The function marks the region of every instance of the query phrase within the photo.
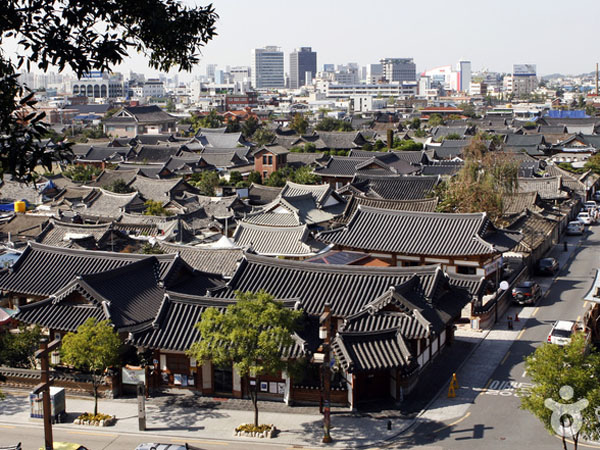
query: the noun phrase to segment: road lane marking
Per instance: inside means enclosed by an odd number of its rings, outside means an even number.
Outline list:
[[[537,313],[539,309],[539,305],[538,307],[536,307],[531,316],[532,317],[534,317]]]
[[[489,378],[487,382],[483,389],[481,391],[479,395],[484,394],[486,392],[492,381],[492,378]]]
[[[503,365],[505,363],[511,352],[510,350],[509,350],[504,357],[501,362],[500,365]]]
[[[595,446],[590,444],[580,443],[582,442],[578,441],[578,446],[581,446],[589,448],[596,448],[596,449],[600,448],[599,446]],[[574,442],[566,438],[565,437],[565,441],[570,444],[574,444]],[[562,437],[557,435],[554,435],[557,439],[562,440]]]
[[[526,330],[525,326],[519,333],[516,339],[516,340],[520,340],[520,339],[523,335]]]
[[[12,429],[16,428],[16,426],[6,425],[0,425],[0,428]]]
[[[520,389],[527,389],[532,387],[534,385],[532,383],[524,382],[520,382],[505,380],[492,380],[492,382],[487,386],[487,390],[483,393],[487,395],[506,397],[512,397],[510,396],[520,397]]]
[[[120,436],[118,434],[108,433],[99,432],[81,431],[65,431],[69,434],[91,435],[96,436],[103,436],[116,437]]]
[[[584,309],[587,308],[588,304],[588,301],[586,301],[582,304],[584,305],[582,306]]]
[[[576,320],[576,321],[578,324],[581,318],[581,316],[578,316]]]
[[[449,428],[461,422],[470,416],[472,414],[469,412],[467,412],[464,416],[457,420],[449,424],[437,429],[433,431],[433,433],[437,433],[447,428]]]

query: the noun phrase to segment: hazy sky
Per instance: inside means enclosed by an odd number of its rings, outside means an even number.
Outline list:
[[[223,68],[227,65],[250,65],[251,48],[272,45],[281,46],[286,55],[286,71],[288,71],[288,55],[295,47],[310,46],[317,52],[317,62],[319,69],[325,63],[340,64],[354,61],[360,64],[376,63],[382,57],[414,57],[418,71],[446,64],[454,64],[460,59],[471,59],[473,70],[488,69],[492,71],[510,72],[513,63],[536,63],[538,75],[560,72],[574,74],[595,70],[595,63],[600,60],[597,36],[600,0],[445,0],[334,0],[216,0],[212,3],[220,17],[217,23],[217,36],[204,48],[202,60],[192,74],[205,74],[205,64],[214,63]],[[137,72],[151,73],[142,57],[134,55],[130,62],[115,69],[126,73],[130,68]],[[187,4],[205,5],[209,3],[199,0],[183,0]]]

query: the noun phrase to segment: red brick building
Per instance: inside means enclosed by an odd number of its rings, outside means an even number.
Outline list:
[[[287,165],[287,154],[290,152],[285,147],[277,145],[270,145],[268,146],[263,146],[254,152],[254,170],[260,173],[263,180],[264,180],[274,172]]]

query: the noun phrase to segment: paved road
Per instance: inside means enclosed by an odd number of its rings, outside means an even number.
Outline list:
[[[535,306],[522,308],[513,307],[507,315],[512,315],[519,310],[523,316],[528,317],[514,342],[493,371],[492,375],[463,415],[451,421],[421,423],[413,430],[400,438],[393,447],[398,448],[460,449],[497,449],[516,448],[537,449],[560,448],[561,442],[547,432],[536,418],[528,412],[519,408],[518,388],[527,386],[530,380],[524,370],[524,357],[534,351],[537,346],[546,341],[553,322],[558,319],[577,320],[583,316],[587,306],[582,300],[592,286],[596,268],[600,266],[600,256],[597,251],[600,246],[600,227],[592,227],[584,237],[568,237],[569,246],[577,246],[570,259],[554,279],[536,278],[541,285],[550,286],[545,295]]]

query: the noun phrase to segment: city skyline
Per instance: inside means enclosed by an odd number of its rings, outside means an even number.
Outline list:
[[[354,0],[348,0],[342,9],[332,2],[304,1],[300,7],[270,0],[260,0],[251,3],[216,0],[212,3],[220,17],[217,22],[217,35],[203,50],[200,62],[190,74],[182,73],[183,79],[205,74],[207,64],[215,64],[222,68],[229,66],[251,66],[251,49],[269,46],[281,47],[285,57],[285,72],[289,72],[289,57],[296,47],[311,47],[318,55],[318,70],[325,64],[343,64],[355,62],[362,66],[377,62],[383,58],[414,58],[418,73],[464,59],[472,61],[474,72],[486,69],[496,72],[511,72],[513,64],[537,64],[539,76],[555,73],[576,74],[592,72],[600,57],[595,55],[581,42],[592,42],[594,26],[592,11],[600,12],[600,6],[590,0],[576,0],[570,4],[590,13],[577,16],[577,34],[542,32],[564,16],[563,3],[535,1],[525,3],[508,0],[499,9],[471,0],[463,0],[453,3],[452,8],[440,0],[433,0],[425,4],[415,2],[404,4],[376,0],[370,3],[372,14],[365,14],[364,4]],[[113,70],[125,73],[131,70],[151,76],[159,73],[147,67],[147,60],[141,55],[135,54]],[[205,1],[183,0],[188,5],[207,5]],[[14,54],[17,46],[13,43],[5,46],[6,52]]]

